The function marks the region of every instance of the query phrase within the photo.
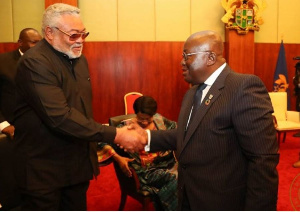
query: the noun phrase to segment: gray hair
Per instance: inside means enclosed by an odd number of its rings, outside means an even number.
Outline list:
[[[57,3],[49,6],[44,12],[42,22],[42,32],[44,36],[45,34],[45,30],[47,26],[52,27],[56,26],[61,16],[67,14],[76,16],[80,16],[80,9],[76,7],[66,4],[61,3]]]

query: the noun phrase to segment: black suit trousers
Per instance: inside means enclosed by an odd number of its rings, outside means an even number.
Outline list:
[[[22,196],[23,202],[21,210],[26,211],[87,211],[86,200],[86,193],[89,185],[89,181],[87,181],[82,183],[60,188],[56,188],[44,190],[40,190],[22,192]]]

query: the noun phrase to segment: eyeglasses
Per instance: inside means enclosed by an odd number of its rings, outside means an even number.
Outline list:
[[[147,119],[142,119],[137,117],[137,122],[141,124],[149,124],[153,122],[153,118],[152,117]]]
[[[81,37],[83,39],[85,39],[89,34],[89,32],[85,32],[79,33],[70,34],[62,30],[57,27],[53,27],[55,28],[61,32],[69,36],[69,40],[71,41],[75,41]]]
[[[188,55],[189,56],[201,53],[211,53],[211,51],[198,51],[200,52],[188,53],[183,52],[182,55],[185,61],[189,60],[188,59]]]

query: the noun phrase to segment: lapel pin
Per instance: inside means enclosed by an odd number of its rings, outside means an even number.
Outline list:
[[[205,102],[205,105],[209,105],[211,100],[213,97],[213,95],[211,93],[208,98]]]

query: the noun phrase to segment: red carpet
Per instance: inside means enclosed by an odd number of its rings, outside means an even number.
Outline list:
[[[87,195],[87,207],[88,211],[117,211],[119,207],[121,193],[120,192],[119,184],[116,176],[114,170],[113,164],[109,164],[111,165],[105,166],[100,168],[100,176],[98,176],[97,180],[91,180],[90,185]],[[137,201],[131,197],[127,197],[127,199],[124,210],[127,211],[142,211],[142,205]]]
[[[292,164],[299,159],[300,143],[300,137],[296,138],[292,137],[293,133],[287,133],[286,142],[280,144],[280,162],[278,166],[279,178],[279,186],[278,205],[277,207],[278,211],[287,211],[300,210],[300,174],[300,168],[293,168]],[[118,182],[114,171],[113,164],[100,168],[100,175],[97,180],[92,180],[87,195],[87,203],[89,211],[117,211],[120,201],[120,191]],[[128,196],[124,211],[139,211],[143,209],[140,203]],[[298,173],[299,177],[297,177]]]

